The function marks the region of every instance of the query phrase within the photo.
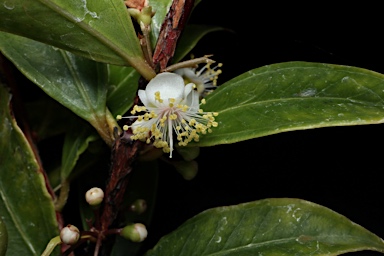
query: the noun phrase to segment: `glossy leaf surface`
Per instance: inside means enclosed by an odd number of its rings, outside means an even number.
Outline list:
[[[68,178],[75,166],[80,156],[88,147],[89,143],[98,139],[99,138],[95,132],[91,130],[91,127],[85,124],[81,125],[75,123],[74,127],[66,133],[64,141],[62,156],[61,177],[62,181]]]
[[[37,137],[38,141],[40,141],[56,135],[62,134],[69,130],[70,124],[80,118],[68,109],[51,98],[47,97],[47,99],[40,100],[26,103],[26,107],[28,119],[30,123],[31,130],[33,130]]]
[[[306,201],[298,199],[284,198],[280,199],[266,199],[234,206],[214,208],[203,212],[188,220],[176,230],[162,238],[154,248],[145,255],[148,256],[166,256],[181,255],[185,256],[196,255],[202,256],[207,255],[224,256],[249,256],[254,255],[273,256],[277,255],[286,256],[294,255],[298,256],[317,255],[338,255],[348,252],[367,250],[384,252],[384,243],[382,239],[341,215],[325,207]]]
[[[13,241],[8,244],[7,255],[41,255],[50,239],[58,234],[58,228],[54,209],[52,199],[46,188],[45,181],[33,152],[22,132],[11,115],[9,108],[10,95],[4,87],[0,84],[0,117],[1,121],[0,130],[0,154],[1,158],[0,171],[0,214],[7,228],[9,241]]]
[[[22,36],[67,50],[98,61],[122,65],[131,65],[135,66],[143,62],[142,54],[138,39],[131,20],[123,1],[118,0],[98,1],[74,0],[0,0],[0,31],[3,31]]]
[[[106,107],[107,79],[107,66],[53,47],[22,37],[11,35],[4,34],[0,34],[0,47],[5,56],[13,62],[21,72],[51,97],[93,125],[98,132],[107,143],[111,143],[111,131],[116,124]]]
[[[109,72],[109,76],[108,87],[109,85],[107,100],[107,105],[113,115],[113,116],[120,115],[124,115],[129,109],[133,104],[134,99],[138,88],[138,83],[140,76],[138,72],[131,67],[125,67],[110,65],[108,65]]]
[[[200,137],[199,146],[208,146],[232,143],[268,135],[289,131],[334,126],[360,125],[367,124],[376,124],[384,122],[384,75],[365,69],[347,66],[304,62],[287,62],[262,67],[251,70],[227,82],[218,88],[212,94],[207,97],[207,104],[201,107],[206,111],[220,112],[216,119],[219,124],[211,134]]]

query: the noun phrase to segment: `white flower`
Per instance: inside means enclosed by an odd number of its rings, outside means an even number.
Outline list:
[[[183,146],[187,145],[191,140],[199,141],[199,134],[205,134],[218,125],[215,121],[215,117],[219,113],[204,112],[200,109],[199,96],[198,92],[194,90],[195,85],[192,83],[185,85],[182,76],[173,73],[165,72],[159,74],[150,81],[145,90],[139,90],[138,95],[144,106],[135,106],[131,112],[134,115],[138,112],[144,112],[144,114],[136,116],[130,116],[125,118],[138,118],[131,126],[123,126],[124,130],[132,129],[132,134],[131,139],[135,140],[138,139],[149,143],[153,140],[153,145],[158,148],[162,148],[165,153],[170,153],[171,159],[175,140],[178,140],[178,145]],[[200,103],[205,104],[204,98]],[[117,119],[124,118],[118,115]]]
[[[200,95],[203,95],[210,92],[216,87],[217,83],[218,75],[223,72],[218,68],[222,66],[221,62],[216,66],[212,68],[210,67],[211,63],[208,63],[198,71],[197,68],[181,68],[174,71],[177,74],[181,75],[186,83],[193,83],[196,85],[197,91]]]

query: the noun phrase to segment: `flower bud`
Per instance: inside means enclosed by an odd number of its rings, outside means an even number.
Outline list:
[[[141,214],[145,212],[147,208],[147,204],[145,200],[141,199],[138,199],[136,200],[131,204],[130,209],[133,213],[134,212],[138,214]]]
[[[142,23],[146,26],[150,25],[152,20],[152,18],[154,15],[153,11],[152,13],[152,8],[151,6],[147,6],[143,8],[141,12],[142,14],[140,18],[140,22],[138,23]]]
[[[95,187],[88,190],[85,195],[85,198],[89,205],[94,206],[98,206],[102,202],[104,197],[104,193],[102,189]]]
[[[61,230],[60,234],[60,238],[63,243],[70,245],[76,244],[80,237],[80,232],[78,228],[76,226],[72,225],[69,224]]]
[[[149,26],[151,23],[153,15],[154,17],[154,12],[152,12],[152,7],[150,6],[146,6],[141,9],[141,10],[134,8],[129,8],[127,9],[129,14],[142,26]]]
[[[136,224],[131,224],[124,227],[121,231],[120,235],[126,239],[130,240],[133,242],[140,242],[144,241],[147,236],[148,233],[146,228],[145,225],[144,225],[140,223],[134,223]]]
[[[177,161],[179,162],[174,162],[172,163],[173,165],[176,169],[183,177],[186,180],[191,180],[197,175],[198,169],[198,163],[195,161]]]

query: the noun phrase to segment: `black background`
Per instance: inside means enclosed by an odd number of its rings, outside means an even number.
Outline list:
[[[345,216],[383,238],[384,236],[383,182],[382,151],[384,125],[366,125],[362,126],[335,127],[282,133],[233,144],[202,148],[198,158],[199,172],[193,181],[185,181],[170,165],[162,164],[157,202],[153,222],[148,226],[149,234],[144,249],[151,248],[161,236],[174,230],[187,219],[208,208],[235,204],[267,198],[280,197],[302,198],[327,207]],[[339,64],[360,67],[384,73],[383,59],[384,55],[383,44],[382,14],[379,5],[357,4],[339,5],[312,2],[305,5],[271,1],[257,4],[252,1],[233,1],[205,0],[198,5],[191,16],[190,23],[195,23],[220,26],[233,30],[233,33],[225,32],[214,32],[204,37],[193,52],[198,57],[207,54],[214,54],[214,59],[224,64],[222,68],[223,72],[219,79],[220,84],[251,69],[270,64],[289,61],[306,61]],[[357,252],[350,255],[382,255],[374,252]]]

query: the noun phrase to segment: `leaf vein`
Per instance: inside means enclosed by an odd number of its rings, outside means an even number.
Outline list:
[[[10,216],[19,234],[27,246],[27,248],[31,251],[33,255],[36,255],[36,251],[34,249],[32,244],[29,239],[25,236],[24,232],[21,227],[21,225],[17,219],[15,218],[14,217],[13,211],[9,204],[7,200],[7,197],[4,195],[2,190],[0,190],[0,194],[5,207],[9,213]],[[2,185],[1,187],[3,187]]]

